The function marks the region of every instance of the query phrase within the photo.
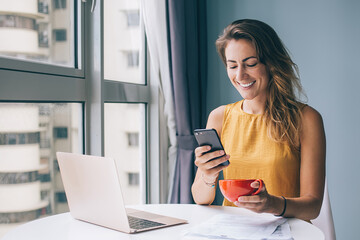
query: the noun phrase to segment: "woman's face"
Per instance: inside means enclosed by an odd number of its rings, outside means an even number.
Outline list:
[[[226,48],[225,53],[227,68],[227,73],[230,80],[233,85],[244,99],[249,100],[259,100],[265,102],[267,93],[267,89],[269,80],[269,73],[265,65],[261,63],[257,57],[256,50],[253,45],[249,40],[243,39],[237,40],[232,40],[228,43]]]

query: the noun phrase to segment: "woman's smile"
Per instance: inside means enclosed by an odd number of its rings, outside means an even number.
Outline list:
[[[243,83],[237,82],[239,85],[245,89],[247,89],[251,88],[251,86],[257,81],[253,81],[248,83]]]
[[[269,73],[266,67],[258,58],[257,54],[256,49],[252,43],[248,40],[244,39],[237,40],[231,40],[227,45],[225,52],[228,76],[234,86],[238,91],[243,98],[247,100],[255,100],[253,99],[261,100],[265,104],[267,92],[267,88],[269,79]]]

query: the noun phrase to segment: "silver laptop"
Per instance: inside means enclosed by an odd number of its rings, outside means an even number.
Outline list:
[[[71,215],[76,219],[84,221],[112,229],[127,233],[132,233],[160,228],[184,223],[188,222],[185,220],[127,208],[125,207],[120,186],[119,178],[115,161],[111,158],[85,155],[60,152],[56,153]]]

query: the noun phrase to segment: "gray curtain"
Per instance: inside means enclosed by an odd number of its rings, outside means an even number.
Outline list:
[[[170,200],[171,203],[194,203],[191,193],[191,187],[196,171],[194,163],[194,149],[198,147],[192,131],[197,128],[204,128],[206,123],[205,115],[206,67],[207,58],[206,55],[207,48],[206,29],[206,0],[167,0],[168,17],[171,76],[174,100],[178,149],[173,184]]]

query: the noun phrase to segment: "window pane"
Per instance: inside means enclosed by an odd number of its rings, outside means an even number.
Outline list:
[[[144,104],[131,104],[105,103],[105,120],[105,156],[114,158],[117,164],[120,181],[125,204],[137,204],[141,203],[142,195],[142,180],[144,176],[142,172],[142,167],[144,162],[143,157],[145,151],[143,141],[145,133],[144,126],[145,121]]]
[[[140,26],[140,0],[108,0],[104,2],[104,78],[108,80],[122,81],[123,82],[143,84],[144,82],[141,77],[141,67],[144,61],[143,49],[144,44],[142,38],[142,30]]]
[[[75,67],[74,34],[74,0],[14,0],[10,1],[0,1],[0,56],[47,63],[72,67]]]
[[[0,226],[0,238],[9,230],[19,225],[43,216],[66,212],[68,208],[55,155],[56,151],[61,151],[82,153],[82,105],[78,103],[0,103]]]

